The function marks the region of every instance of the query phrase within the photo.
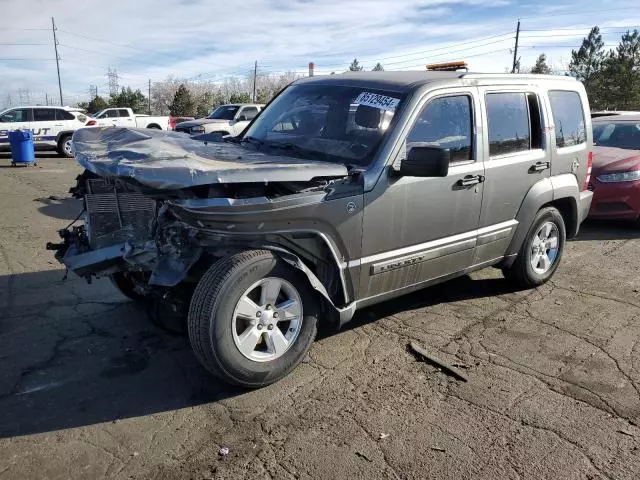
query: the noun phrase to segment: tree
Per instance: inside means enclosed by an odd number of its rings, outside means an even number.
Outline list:
[[[349,71],[362,71],[363,69],[363,68],[355,57],[353,61],[349,67]]]
[[[205,92],[197,98],[195,110],[195,118],[202,118],[207,116],[213,107],[214,97],[211,92]]]
[[[190,93],[184,84],[181,84],[178,88],[174,96],[173,101],[169,107],[170,116],[195,116],[195,104]]]
[[[91,113],[95,113],[109,106],[107,102],[101,96],[97,96],[91,100],[87,105],[87,112]]]
[[[244,92],[240,93],[236,93],[232,94],[229,98],[229,103],[235,104],[236,103],[250,103],[251,101],[251,97],[248,93]]]
[[[586,38],[584,38],[580,47],[578,50],[572,50],[569,68],[571,74],[583,83],[591,102],[591,107],[601,108],[603,83],[602,69],[605,58],[604,43],[598,27],[594,26],[591,30]]]
[[[147,97],[145,97],[139,89],[134,91],[129,87],[123,87],[119,93],[110,96],[108,103],[108,107],[127,107],[132,109],[136,113],[147,113],[148,109],[148,102]]]
[[[603,106],[610,109],[629,110],[637,109],[640,105],[640,33],[635,29],[632,33],[628,31],[623,35],[619,44],[615,51],[611,51],[604,61],[602,77],[603,88],[601,94]]]
[[[373,71],[384,71],[384,67],[378,62],[372,70]]]
[[[534,66],[531,70],[531,73],[536,74],[551,74],[551,68],[547,65],[546,60],[546,55],[543,53],[538,57]]]

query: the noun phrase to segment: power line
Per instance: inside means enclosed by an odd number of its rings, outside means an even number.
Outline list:
[[[587,30],[591,30],[592,26],[588,26],[584,27],[566,27],[558,28],[536,29],[522,29],[521,32],[535,32],[556,31],[561,31],[578,30],[582,31]],[[640,26],[604,26],[602,27],[597,27],[601,30],[610,29],[633,29],[640,28]]]
[[[2,46],[44,46],[49,45],[46,43],[24,43],[4,42],[0,42],[1,47]]]
[[[59,31],[66,33],[66,34],[94,41],[130,49],[149,54],[166,56],[174,58],[180,61],[190,61],[195,63],[199,63],[203,65],[212,65],[207,62],[197,61],[177,55],[164,52],[160,52],[151,50],[143,49],[127,44],[117,43],[95,37],[90,36],[64,30],[60,29]],[[235,68],[235,66],[225,65],[220,65],[220,67]]]
[[[581,15],[585,14],[600,13],[607,13],[612,11],[629,10],[629,7],[621,7],[619,8],[613,8],[601,10],[583,11],[576,12],[574,9],[572,12],[561,13],[555,12],[550,12],[544,15],[521,17],[520,16],[520,20],[543,18],[555,17],[562,16],[575,15],[578,13]]]
[[[53,61],[56,59],[46,58],[0,58],[0,61]]]

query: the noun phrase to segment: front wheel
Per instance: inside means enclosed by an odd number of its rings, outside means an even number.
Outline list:
[[[513,265],[507,269],[502,269],[505,277],[520,287],[531,288],[543,284],[553,276],[560,262],[566,241],[566,230],[564,220],[559,211],[553,207],[540,209],[535,218]]]
[[[317,331],[318,301],[305,276],[271,252],[264,250],[250,250],[222,258],[209,268],[196,287],[190,306],[188,318],[188,331],[191,344],[198,359],[208,370],[232,384],[253,388],[265,386],[275,382],[287,375],[302,361],[314,341]]]
[[[62,156],[69,158],[73,158],[72,147],[72,136],[69,134],[60,137],[57,147],[57,152]]]

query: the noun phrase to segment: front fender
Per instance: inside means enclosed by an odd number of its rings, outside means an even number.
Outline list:
[[[326,289],[322,283],[317,277],[298,256],[285,249],[270,245],[263,247],[272,251],[289,264],[303,272],[307,277],[312,287],[324,297],[333,310],[338,316],[338,327],[342,326],[352,318],[355,312],[355,303],[352,303],[341,309],[335,305]]]

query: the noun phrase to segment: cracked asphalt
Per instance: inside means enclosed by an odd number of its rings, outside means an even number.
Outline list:
[[[308,359],[284,381],[254,392],[230,388],[208,375],[192,355],[186,338],[170,335],[151,325],[143,311],[102,279],[91,284],[65,274],[43,245],[80,212],[79,202],[64,198],[79,169],[72,161],[41,154],[37,167],[10,168],[8,156],[0,156],[0,479],[173,478],[331,479],[336,478],[451,479],[640,479],[640,229],[628,225],[603,223],[585,225],[578,239],[570,242],[553,282],[532,291],[513,291],[497,270],[488,269],[360,312],[346,330],[326,333],[316,341]],[[415,357],[406,347],[414,339],[428,351],[464,371],[470,382],[460,382]],[[226,458],[218,455],[221,446],[230,449]]]

